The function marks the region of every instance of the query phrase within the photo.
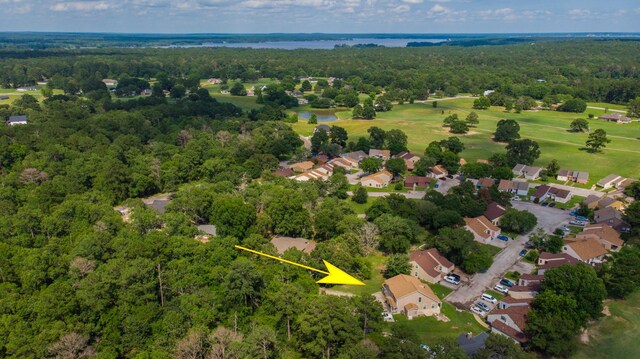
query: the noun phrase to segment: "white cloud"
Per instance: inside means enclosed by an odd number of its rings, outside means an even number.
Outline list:
[[[419,4],[423,3],[423,0],[402,0],[402,2],[412,4]]]
[[[573,19],[587,19],[593,17],[592,13],[590,10],[586,9],[570,9],[567,14]]]
[[[96,11],[102,11],[112,9],[116,7],[113,3],[105,1],[71,1],[67,2],[59,2],[51,5],[50,10],[59,12],[72,11],[81,11],[85,12]]]
[[[398,13],[402,13],[410,11],[410,6],[406,5],[400,5],[392,9],[393,12]]]
[[[479,17],[484,20],[502,20],[511,21],[515,20],[519,17],[512,8],[499,8],[501,9],[496,9],[484,10],[479,12]]]

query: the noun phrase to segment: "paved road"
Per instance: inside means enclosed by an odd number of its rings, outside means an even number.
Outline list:
[[[586,107],[590,109],[606,110],[613,112],[623,113],[625,114],[628,112],[624,110],[608,109],[603,108],[605,107],[600,107],[588,106]]]
[[[524,247],[524,243],[528,241],[528,235],[522,235],[511,241],[508,246],[495,256],[493,265],[484,273],[478,273],[472,276],[468,282],[462,283],[456,291],[448,296],[448,301],[462,309],[468,309],[475,300],[487,289],[493,287],[506,272],[514,270],[518,270],[522,273],[533,268],[519,261],[520,259],[519,253]],[[545,207],[531,203],[525,202],[514,202],[514,208],[521,210],[528,210],[538,217],[538,226],[550,232],[564,224],[567,224],[570,218],[569,212],[558,209]]]
[[[425,193],[424,191],[411,191],[407,192],[395,192],[395,194],[399,194],[404,196],[409,199],[421,199],[424,197]],[[374,198],[384,197],[388,196],[393,193],[387,192],[368,192],[368,196]],[[350,196],[354,194],[350,191],[346,193]]]
[[[299,135],[300,139],[304,142],[304,147],[308,150],[310,151],[311,149],[311,142],[309,137],[304,137],[306,136]]]
[[[440,179],[437,182],[438,186],[435,190],[441,193],[446,195],[449,191],[452,188],[460,185],[460,181],[456,178],[451,179],[447,178],[446,180]]]

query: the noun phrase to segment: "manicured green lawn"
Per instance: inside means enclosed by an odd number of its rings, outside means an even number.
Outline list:
[[[403,186],[400,190],[396,190],[395,185],[396,187],[396,183],[392,183],[386,187],[382,188],[363,187],[368,191],[366,192],[388,192],[405,193],[409,191],[408,189]],[[354,190],[357,186],[352,184],[350,190]]]
[[[374,198],[368,198],[366,203],[362,204],[357,203],[349,199],[346,202],[356,214],[364,214],[366,210],[370,207],[373,202]]]
[[[453,290],[443,285],[437,283],[435,284],[429,284],[429,286],[437,296],[441,299],[445,298],[446,296],[450,294]]]
[[[332,289],[357,295],[370,295],[381,290],[382,285],[385,280],[381,272],[382,268],[386,263],[386,257],[380,253],[376,253],[365,258],[371,264],[372,275],[371,279],[363,281],[365,286],[338,285],[333,287]]]
[[[585,197],[577,196],[573,196],[567,203],[563,203],[557,202],[555,207],[561,209],[571,209],[575,207],[585,199]]]
[[[476,335],[487,330],[478,323],[470,312],[464,311],[459,311],[452,305],[444,302],[441,312],[451,320],[448,322],[442,322],[433,317],[417,317],[409,321],[405,315],[394,315],[396,323],[403,323],[407,325],[428,345],[433,345],[443,338],[455,338],[461,333],[465,333],[470,332]],[[388,323],[392,326],[398,324],[392,323]]]
[[[611,316],[602,318],[594,325],[589,328],[590,340],[588,345],[580,345],[579,350],[572,358],[579,359],[620,358],[640,358],[640,342],[637,337],[640,332],[640,292],[636,292],[626,300],[622,301],[614,301],[609,303]]]
[[[591,172],[589,186],[611,173],[615,173],[625,176],[636,176],[640,171],[640,124],[636,122],[628,125],[620,125],[593,119],[589,120],[592,129],[604,129],[612,141],[602,153],[593,154],[582,150],[589,134],[568,132],[570,122],[576,118],[586,118],[590,112],[597,117],[605,112],[601,110],[589,109],[582,114],[556,112],[552,111],[524,112],[520,114],[505,112],[503,108],[493,107],[487,110],[476,111],[480,118],[480,124],[466,135],[460,136],[467,148],[460,155],[469,162],[479,159],[486,159],[494,153],[504,151],[505,144],[495,143],[491,139],[497,123],[501,119],[511,118],[518,120],[521,127],[521,137],[536,140],[541,147],[541,156],[535,164],[545,166],[553,159],[557,159],[562,168]],[[442,125],[443,118],[454,113],[464,118],[472,109],[473,99],[457,99],[439,102],[438,108],[432,108],[430,103],[395,105],[392,111],[378,114],[375,120],[350,120],[350,111],[340,111],[335,114],[340,118],[334,124],[344,127],[350,135],[351,140],[368,135],[367,128],[375,126],[388,130],[397,128],[403,130],[408,136],[408,148],[418,154],[422,154],[427,145],[432,141],[439,140],[452,136]],[[311,135],[314,126],[299,122],[292,126],[298,132],[304,135]]]

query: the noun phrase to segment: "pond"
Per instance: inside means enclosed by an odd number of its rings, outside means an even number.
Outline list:
[[[338,120],[337,116],[333,113],[321,113],[313,112],[314,113],[316,114],[319,123],[322,122],[332,122]],[[312,113],[312,112],[308,111],[303,111],[298,113],[298,115],[299,119],[303,120],[307,120],[311,117]]]

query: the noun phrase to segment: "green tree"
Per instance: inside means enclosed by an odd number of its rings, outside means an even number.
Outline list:
[[[618,252],[613,254],[611,258],[601,267],[599,275],[603,280],[608,294],[610,297],[622,299],[640,288],[640,248],[633,246],[625,246]]]
[[[558,162],[556,159],[552,159],[549,163],[546,168],[546,172],[547,176],[552,177],[556,177],[560,169],[560,167]]]
[[[543,291],[534,300],[532,304],[533,309],[528,315],[527,324],[525,330],[530,338],[530,345],[534,348],[545,352],[554,356],[568,356],[576,350],[575,337],[578,333],[582,324],[586,324],[577,313],[580,310],[576,300],[569,295],[556,293],[552,291]]]
[[[353,192],[352,201],[361,204],[363,204],[367,203],[368,199],[368,193],[365,188],[360,185],[358,185]]]
[[[382,149],[384,146],[386,138],[386,133],[384,130],[374,126],[375,127],[371,127],[366,131],[369,133],[370,147],[376,149]]]
[[[315,131],[310,140],[311,142],[311,151],[315,153],[319,153],[323,146],[327,145],[329,142],[329,137],[326,131],[320,129],[316,131]]]
[[[359,165],[361,169],[365,172],[369,173],[373,173],[378,172],[382,168],[383,160],[379,158],[373,157],[367,157],[362,160]]]
[[[509,142],[521,138],[519,133],[520,127],[517,121],[510,119],[503,119],[498,122],[496,131],[494,135],[495,140],[499,142]]]
[[[432,158],[428,157],[423,157],[418,160],[414,165],[413,174],[417,176],[425,176],[428,172],[430,167],[431,167],[437,164],[436,163]]]
[[[460,167],[460,160],[459,156],[451,151],[448,151],[448,150],[443,152],[441,160],[441,164],[446,168],[449,173],[457,173],[457,172]]]
[[[390,278],[400,274],[410,274],[411,267],[409,263],[409,257],[405,254],[394,254],[389,257],[387,262],[387,266],[384,275],[385,278]]]
[[[312,86],[310,82],[308,80],[304,80],[301,85],[301,90],[304,92],[310,91],[312,90]]]
[[[577,306],[576,312],[581,319],[580,325],[586,324],[588,320],[600,317],[603,307],[602,303],[606,296],[606,290],[603,281],[598,277],[594,268],[583,263],[579,263],[575,265],[564,265],[545,271],[545,279],[542,284],[542,291],[551,291],[559,295],[565,295],[575,299]]]
[[[384,214],[374,220],[374,223],[378,226],[380,233],[380,241],[379,245],[381,250],[387,253],[405,253],[416,239],[416,234],[410,222],[403,218],[389,214]]]
[[[458,137],[453,136],[448,138],[449,139],[441,140],[439,143],[441,147],[452,152],[456,154],[458,154],[461,152],[465,149],[465,145],[462,143]]]
[[[636,200],[640,200],[640,181],[636,181],[634,182],[633,182],[624,189],[624,194],[631,197],[635,198]]]
[[[451,127],[451,126],[454,122],[459,120],[459,118],[457,114],[453,114],[448,116],[443,120],[443,127]]]
[[[479,123],[479,117],[477,113],[473,111],[469,113],[466,118],[466,122],[471,126],[477,126]]]
[[[491,102],[488,97],[482,96],[475,100],[474,99],[473,108],[475,109],[484,110],[488,109],[491,105]]]
[[[513,165],[520,163],[530,165],[534,163],[538,159],[540,155],[540,151],[538,143],[532,140],[526,139],[516,140],[512,141],[506,146],[507,152],[507,158],[510,164]]]
[[[229,93],[234,96],[246,96],[247,94],[247,92],[243,84],[239,82],[235,82],[233,86],[230,88]]]
[[[587,105],[585,101],[581,99],[575,98],[574,99],[570,99],[566,101],[561,105],[558,107],[558,111],[567,112],[581,113],[585,111],[587,107]]]
[[[385,133],[385,138],[386,146],[390,151],[392,155],[402,152],[407,150],[407,146],[408,140],[406,134],[401,130],[397,129],[393,129]]]
[[[450,132],[458,134],[464,134],[468,132],[469,131],[469,127],[465,121],[454,121],[451,125],[451,127]]]
[[[499,226],[504,230],[520,234],[523,234],[533,229],[537,224],[537,217],[528,211],[519,211],[512,208],[509,208],[501,218],[499,222]]]
[[[629,101],[628,114],[629,116],[636,117],[640,117],[640,97],[636,97],[635,99]]]
[[[481,359],[487,358],[504,359],[510,358],[511,359],[534,359],[538,357],[534,353],[530,353],[523,351],[522,347],[514,342],[512,339],[503,335],[495,334],[491,334],[484,344],[484,348],[481,348],[474,356],[474,358]]]
[[[241,198],[234,196],[222,196],[213,201],[210,219],[211,223],[215,224],[217,228],[217,234],[224,236],[232,236],[240,239],[244,239],[245,235],[256,219],[256,210],[253,206],[244,203]]]
[[[386,161],[386,169],[393,174],[394,177],[397,177],[403,174],[407,171],[407,167],[405,162],[404,159],[400,158],[393,158]]]
[[[310,124],[318,124],[318,118],[316,114],[314,113],[312,113],[307,123]]]
[[[576,132],[589,132],[589,122],[585,119],[580,118],[573,120],[570,125],[570,127],[571,131]]]
[[[343,128],[335,125],[331,127],[331,132],[330,136],[331,142],[339,145],[344,148],[348,139],[348,134],[346,130]]]
[[[611,140],[607,138],[607,132],[601,129],[598,129],[591,133],[590,133],[588,138],[586,142],[586,146],[590,151],[594,153],[596,152],[600,152],[602,148],[605,148],[607,144],[611,142]]]

